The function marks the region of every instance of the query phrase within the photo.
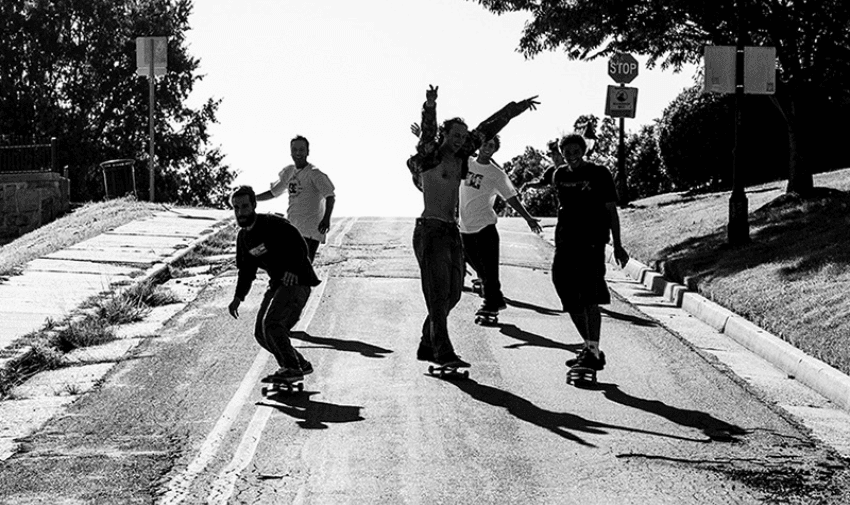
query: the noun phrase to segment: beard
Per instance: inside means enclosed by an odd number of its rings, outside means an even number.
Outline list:
[[[245,216],[237,216],[236,219],[238,226],[242,228],[249,228],[255,221],[257,215],[255,211],[250,214]]]

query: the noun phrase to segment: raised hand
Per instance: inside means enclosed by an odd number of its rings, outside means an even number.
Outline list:
[[[429,104],[433,104],[436,102],[438,91],[439,86],[429,85],[429,89],[426,92],[426,100]]]
[[[541,103],[535,99],[537,99],[539,95],[534,96],[520,102],[526,109],[536,110],[536,106],[540,104]]]
[[[411,133],[418,138],[419,137],[421,132],[421,128],[419,124],[417,123],[413,123],[410,127]]]

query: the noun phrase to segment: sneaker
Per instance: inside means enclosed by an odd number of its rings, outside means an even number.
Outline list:
[[[305,360],[301,363],[301,370],[303,375],[307,375],[313,373],[314,369],[311,363]]]
[[[429,346],[425,346],[420,344],[420,345],[417,351],[417,359],[420,361],[425,361],[434,362],[435,358],[433,348]]]
[[[436,359],[435,361],[438,365],[445,366],[450,365],[454,367],[461,368],[470,367],[471,365],[463,360],[455,354],[450,354]]]
[[[500,307],[494,304],[490,304],[485,301],[479,308],[476,313],[477,315],[484,314],[496,314],[500,311]]]
[[[272,382],[277,381],[286,381],[288,382],[302,380],[304,375],[302,370],[299,368],[294,368],[282,367],[272,375],[268,377]]]
[[[568,367],[572,367],[576,365],[579,361],[583,359],[584,355],[588,353],[589,351],[587,347],[583,347],[576,356],[570,359],[566,360],[565,365]]]
[[[498,304],[497,305],[497,309],[498,311],[506,309],[507,307],[506,301],[504,299]]]
[[[572,368],[577,367],[589,368],[598,371],[603,370],[606,363],[604,353],[600,351],[598,359],[593,353],[586,349],[584,349],[576,359],[574,365],[567,365]]]

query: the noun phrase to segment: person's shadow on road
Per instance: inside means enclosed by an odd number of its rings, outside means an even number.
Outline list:
[[[301,419],[296,424],[305,429],[326,429],[332,424],[355,422],[365,420],[360,414],[362,406],[340,405],[323,402],[312,401],[310,397],[318,392],[296,392],[290,393],[280,392],[270,396],[276,403],[262,401],[257,404],[271,407],[295,419]]]
[[[384,355],[392,353],[392,350],[387,349],[364,342],[353,340],[347,340],[324,337],[313,336],[305,332],[295,330],[292,334],[292,339],[313,344],[317,347],[337,350],[341,351],[358,353],[365,357],[372,358],[384,358]]]
[[[536,347],[566,350],[577,354],[583,346],[583,343],[567,344],[560,342],[523,330],[515,325],[500,323],[494,326],[499,328],[500,332],[506,336],[519,341],[518,343],[512,344],[505,346],[506,349],[516,349],[524,347]]]
[[[493,406],[506,409],[509,413],[518,419],[542,428],[565,439],[570,440],[587,447],[598,447],[580,436],[581,433],[604,435],[613,430],[645,434],[691,442],[705,442],[705,440],[684,437],[612,424],[596,422],[574,414],[549,411],[535,405],[530,401],[510,392],[479,383],[472,379],[445,380],[454,385],[474,399]]]
[[[613,384],[604,384],[598,388],[604,391],[604,396],[613,402],[657,415],[679,425],[694,428],[700,430],[714,442],[739,442],[739,436],[746,435],[748,431],[736,425],[731,424],[717,418],[708,413],[695,410],[683,409],[666,404],[658,400],[650,400],[636,397],[626,393]]]

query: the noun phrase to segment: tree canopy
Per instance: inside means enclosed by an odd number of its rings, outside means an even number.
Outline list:
[[[685,63],[701,63],[705,45],[736,45],[740,33],[743,45],[760,45],[776,47],[778,64],[778,89],[775,101],[787,123],[789,150],[789,192],[806,193],[812,188],[812,173],[819,167],[813,167],[809,156],[816,148],[814,135],[810,133],[823,107],[846,106],[850,101],[850,90],[846,85],[850,76],[850,3],[845,0],[825,0],[817,2],[798,0],[720,0],[712,2],[694,2],[690,0],[474,0],[497,14],[523,10],[531,15],[519,44],[519,51],[529,58],[542,51],[562,49],[570,59],[590,60],[620,52],[631,52],[648,56],[647,66],[680,70]]]
[[[68,166],[73,200],[95,199],[103,194],[103,179],[97,164],[110,159],[127,158],[136,159],[137,180],[145,182],[139,188],[147,188],[149,89],[147,78],[136,76],[136,36],[168,36],[168,73],[156,78],[155,143],[157,185],[155,189],[156,200],[187,204],[218,205],[225,201],[229,185],[236,176],[224,163],[219,148],[209,145],[209,125],[215,122],[220,100],[209,99],[197,109],[187,107],[186,101],[195,83],[202,77],[197,73],[199,62],[188,53],[185,36],[193,3],[189,0],[4,0],[0,5],[0,80],[0,134],[39,139],[57,137],[59,166]]]

